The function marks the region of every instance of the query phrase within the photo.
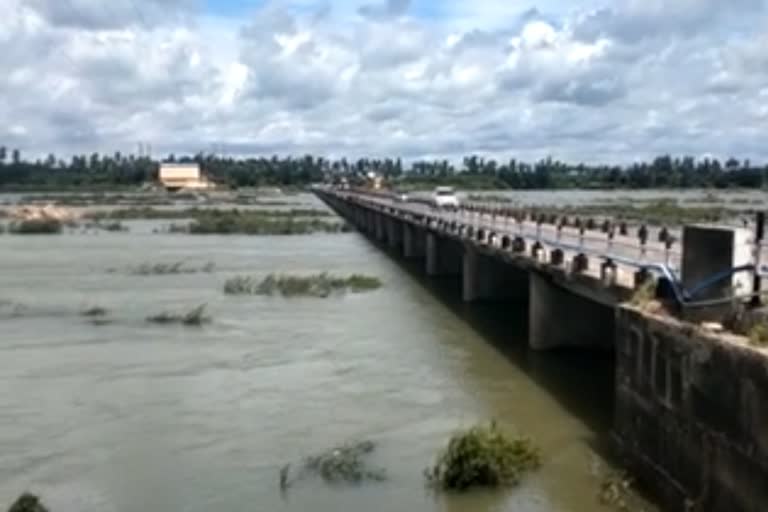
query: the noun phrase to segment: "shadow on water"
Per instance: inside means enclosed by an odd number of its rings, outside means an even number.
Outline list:
[[[613,423],[615,363],[613,353],[585,348],[552,350],[541,352],[528,349],[528,308],[526,302],[513,302],[507,301],[467,304],[461,300],[461,276],[445,278],[431,278],[425,275],[423,260],[405,260],[386,248],[375,244],[390,255],[395,263],[440,302],[465,321],[503,357],[526,374],[536,383],[548,391],[552,397],[587,425],[596,435],[589,441],[595,451],[606,457],[610,456],[609,434]]]

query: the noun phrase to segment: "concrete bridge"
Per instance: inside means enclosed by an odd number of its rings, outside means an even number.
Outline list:
[[[358,230],[404,258],[422,261],[427,275],[460,278],[463,299],[468,302],[500,300],[527,303],[529,311],[529,346],[536,351],[569,346],[613,351],[616,355],[616,372],[614,437],[631,470],[673,511],[762,512],[768,509],[768,368],[768,351],[750,346],[745,338],[706,331],[679,318],[692,305],[695,319],[721,319],[724,309],[733,305],[735,289],[740,289],[744,300],[761,292],[759,246],[745,230],[702,227],[685,228],[680,247],[656,240],[634,238],[607,230],[549,224],[529,215],[498,213],[479,210],[437,211],[424,204],[397,202],[385,196],[328,188],[316,188],[317,195]],[[680,307],[677,317],[653,314],[624,304],[640,287],[655,285],[656,295]]]
[[[640,239],[595,226],[590,229],[546,223],[524,215],[504,215],[478,210],[437,211],[424,204],[395,201],[385,196],[319,188],[317,193],[323,200],[364,234],[389,246],[407,259],[423,260],[425,272],[432,277],[453,276],[461,279],[464,301],[520,300],[529,303],[529,345],[536,350],[571,345],[611,348],[615,323],[615,306],[628,300],[639,287],[659,277],[666,282],[676,282],[675,274],[683,262],[680,250],[668,242]],[[701,275],[723,263],[700,258],[688,258],[684,277]]]

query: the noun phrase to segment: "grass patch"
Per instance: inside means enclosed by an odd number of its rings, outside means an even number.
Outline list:
[[[26,220],[12,222],[9,227],[9,232],[13,234],[60,234],[63,230],[63,224],[60,220],[54,219],[30,219]]]
[[[540,452],[529,439],[515,436],[502,430],[494,421],[487,425],[479,425],[454,435],[446,447],[438,456],[436,464],[424,472],[429,484],[444,490],[464,491],[473,487],[512,487],[518,485],[524,474],[537,468],[541,465]]]
[[[205,315],[205,311],[207,306],[203,304],[185,313],[180,313],[162,312],[158,314],[147,317],[146,321],[150,323],[161,324],[179,324],[189,326],[200,326],[211,321],[210,317]]]
[[[28,493],[24,493],[14,502],[8,510],[8,512],[49,512],[38,496]]]
[[[380,288],[382,284],[381,280],[375,277],[355,274],[347,277],[339,277],[324,273],[308,276],[296,276],[271,274],[262,279],[245,276],[238,276],[226,281],[224,287],[224,293],[230,295],[263,295],[270,296],[279,295],[287,297],[307,296],[325,298],[334,293],[349,291],[353,293],[359,293]]]

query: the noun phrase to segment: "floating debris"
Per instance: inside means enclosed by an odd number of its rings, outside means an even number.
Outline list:
[[[436,464],[424,472],[429,484],[438,488],[463,491],[476,486],[486,487],[517,486],[525,472],[537,469],[540,465],[540,452],[529,439],[511,435],[499,428],[495,422],[491,422],[489,426],[479,425],[452,436],[447,446],[439,455]]]
[[[147,317],[146,321],[150,323],[163,324],[180,324],[190,326],[199,326],[212,320],[204,314],[207,305],[203,304],[186,313],[178,314],[179,313],[162,312],[153,316]]]
[[[39,497],[29,493],[23,493],[12,505],[8,510],[8,512],[48,512],[48,510],[42,503]]]
[[[291,464],[284,465],[280,471],[280,482],[281,490],[286,491],[297,482],[312,476],[319,476],[328,484],[358,484],[368,481],[382,481],[386,479],[385,469],[369,467],[365,459],[375,450],[375,444],[371,440],[352,443],[346,443],[319,454],[306,458],[295,473],[291,474]]]

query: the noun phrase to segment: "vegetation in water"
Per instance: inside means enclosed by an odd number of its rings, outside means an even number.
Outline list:
[[[49,512],[38,496],[28,493],[24,493],[14,502],[8,510],[8,512]]]
[[[165,219],[195,219],[213,216],[242,215],[253,217],[275,218],[294,217],[312,218],[317,217],[328,217],[334,214],[328,210],[307,208],[279,209],[251,209],[247,210],[207,208],[163,209],[148,207],[140,208],[130,208],[91,212],[85,215],[86,218],[97,220],[117,220],[140,219],[160,220]]]
[[[494,421],[487,425],[479,425],[454,435],[440,454],[435,465],[424,472],[428,483],[440,489],[464,491],[473,487],[487,487],[516,486],[527,472],[537,469],[541,463],[540,452],[529,439],[513,435],[501,429]]]
[[[383,468],[370,467],[367,461],[368,456],[375,450],[375,445],[371,440],[352,443],[346,443],[316,455],[308,457],[294,468],[291,464],[285,465],[280,472],[280,487],[284,492],[299,481],[311,476],[319,476],[326,482],[331,484],[348,483],[356,484],[368,481],[381,481],[386,479],[386,473]]]
[[[9,226],[9,232],[13,234],[60,234],[63,230],[64,225],[60,220],[54,219],[27,219],[29,220],[14,221]]]
[[[203,304],[185,313],[162,312],[148,317],[146,322],[158,324],[180,324],[188,326],[199,326],[211,321],[210,317],[206,316],[205,312],[207,306]]]
[[[133,275],[143,276],[193,274],[200,273],[212,273],[215,269],[215,263],[209,262],[200,267],[186,266],[184,262],[180,261],[178,262],[162,263],[152,263],[146,262],[129,269],[129,273]],[[109,270],[114,273],[114,268]]]
[[[105,308],[96,306],[94,307],[88,308],[82,311],[80,315],[87,317],[102,317],[106,316],[110,312]]]
[[[320,232],[331,233],[347,232],[351,230],[346,223],[325,221],[315,218],[308,218],[284,217],[274,218],[242,211],[234,213],[215,213],[199,216],[190,224],[186,227],[186,231],[192,234],[233,234],[256,235],[285,235],[310,234]],[[178,227],[174,230],[179,231]]]
[[[375,277],[355,274],[347,277],[342,277],[323,273],[309,276],[296,276],[271,274],[261,279],[245,276],[238,276],[225,281],[224,292],[229,295],[266,295],[270,296],[278,294],[285,297],[308,296],[325,298],[336,292],[349,291],[353,293],[359,293],[380,288],[382,285],[381,280]]]

